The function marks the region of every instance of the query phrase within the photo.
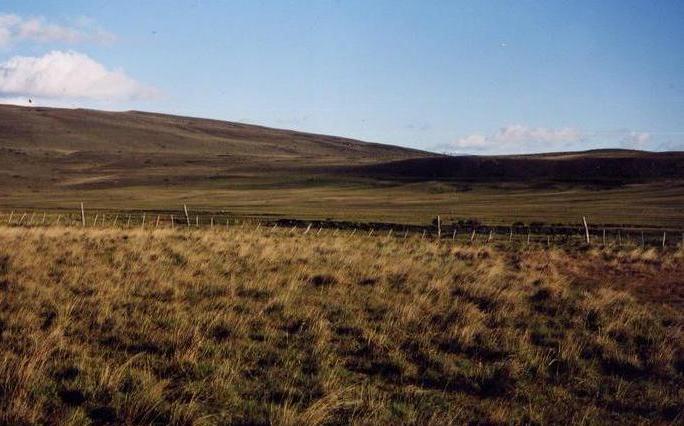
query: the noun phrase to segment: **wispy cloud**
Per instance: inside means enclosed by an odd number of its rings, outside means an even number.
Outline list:
[[[0,64],[0,96],[8,98],[35,97],[58,101],[77,99],[104,101],[119,101],[154,98],[159,94],[158,90],[138,82],[119,69],[111,70],[86,55],[71,51],[53,51],[41,57],[32,57],[16,56]]]
[[[466,136],[457,140],[452,143],[452,148],[459,150],[463,149],[479,151],[496,150],[509,150],[512,148],[516,150],[533,148],[536,146],[550,146],[563,145],[578,142],[583,139],[582,133],[575,129],[571,128],[566,128],[554,129],[539,127],[531,127],[520,124],[513,124],[501,128],[494,133],[488,135],[477,133]]]
[[[13,14],[0,14],[0,47],[24,41],[43,43],[76,43],[87,42],[108,43],[116,40],[114,35],[96,26],[92,20],[85,18],[75,19],[72,25],[64,25],[51,22],[42,17],[23,17]]]
[[[631,131],[624,136],[621,141],[621,145],[626,148],[637,149],[645,149],[651,140],[651,134],[647,132],[641,132]]]
[[[495,132],[489,134],[483,133],[474,133],[460,138],[446,145],[435,146],[435,151],[449,153],[472,153],[488,154],[525,153],[617,147],[631,149],[648,150],[681,149],[683,132],[650,132],[625,129],[594,131],[584,131],[574,128],[556,128],[534,127],[518,124],[514,124],[502,127]]]
[[[481,134],[471,134],[454,142],[451,146],[453,148],[458,148],[473,149],[477,150],[484,149],[491,145],[491,141],[488,137]]]

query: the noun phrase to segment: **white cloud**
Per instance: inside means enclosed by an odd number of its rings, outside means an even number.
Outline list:
[[[501,153],[521,153],[544,152],[616,147],[644,150],[649,149],[673,149],[657,143],[667,136],[681,137],[682,132],[674,132],[656,133],[623,129],[587,132],[571,128],[560,128],[556,129],[539,127],[531,127],[519,124],[504,126],[492,134],[475,133],[456,140],[447,146],[440,146],[439,151],[456,153],[460,152]]]
[[[68,26],[47,22],[45,18],[41,17],[34,17],[26,18],[11,14],[0,14],[0,47],[23,41],[30,41],[44,43],[56,42],[65,43],[95,42],[104,43],[112,42],[116,37],[112,34],[94,26],[92,20],[82,18],[75,21],[74,25]]]
[[[513,144],[518,148],[532,148],[536,145],[541,145],[547,147],[550,145],[561,145],[581,141],[584,137],[578,130],[570,128],[551,129],[538,127],[534,128],[519,124],[516,124],[503,127],[491,135],[472,134],[456,141],[452,144],[454,148],[461,149],[490,150],[488,149],[509,149]]]
[[[482,148],[486,147],[489,143],[487,137],[480,134],[473,134],[458,140],[454,143],[454,147],[463,148]]]
[[[110,70],[86,55],[71,51],[53,51],[41,57],[30,57],[16,56],[0,64],[0,97],[35,97],[55,100],[84,99],[103,101],[116,101],[154,98],[159,94],[156,89],[142,84],[129,77],[122,69]]]
[[[493,141],[501,143],[536,142],[545,143],[557,143],[572,142],[581,140],[581,135],[577,130],[570,128],[553,129],[541,128],[532,128],[518,124],[502,127],[493,136]]]
[[[647,132],[639,132],[631,131],[623,137],[622,141],[622,146],[629,148],[638,149],[645,149],[651,140],[651,134]]]

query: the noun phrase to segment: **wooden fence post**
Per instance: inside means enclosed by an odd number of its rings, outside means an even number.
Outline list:
[[[86,222],[84,210],[84,205],[82,201],[81,204],[81,208],[82,226],[85,227],[86,227]]]
[[[585,230],[586,238],[586,243],[589,244],[590,244],[590,237],[587,223],[586,218],[587,217],[583,216],[583,221]]]
[[[606,231],[604,227],[602,235],[603,244],[605,247],[606,243]]]
[[[158,215],[156,221],[155,225],[155,229],[158,228],[159,223],[160,219],[160,215]]]
[[[43,225],[44,225],[46,220],[46,214],[44,211],[43,216],[41,223]]]
[[[118,219],[118,215],[119,217],[118,212],[115,216],[115,218],[112,225],[114,227],[116,226]]]
[[[29,226],[32,225],[33,225],[33,221],[35,216],[35,212],[32,212],[32,214],[29,221]]]
[[[531,236],[531,232],[530,228],[528,228],[527,241],[527,245],[531,244],[530,243]]]
[[[196,227],[199,228],[199,217],[200,216],[196,215]]]
[[[644,233],[645,232],[641,231],[641,244],[643,249],[645,246],[645,242]]]
[[[666,232],[664,232],[663,235],[662,243],[662,247],[665,248],[666,244]]]
[[[188,212],[186,204],[184,204],[184,210],[187,222],[187,226],[189,227],[191,226]]]
[[[488,243],[492,240],[493,234],[493,230],[490,229],[490,231],[489,236],[487,241]]]
[[[438,214],[437,216],[437,238],[438,240],[441,239],[441,218]]]
[[[8,221],[8,225],[11,225],[12,220],[14,212],[13,210],[12,210],[9,217]]]
[[[58,225],[60,221],[62,215],[60,214],[59,214],[57,219],[55,225]]]
[[[473,228],[473,231],[471,235],[470,242],[472,243],[474,240],[476,234],[476,230],[477,229]]]
[[[509,239],[509,243],[512,242],[513,234],[513,228],[511,225],[510,230]]]
[[[456,237],[457,230],[455,229],[454,228],[452,235],[452,241],[454,241]]]
[[[309,224],[305,230],[304,233],[304,235],[308,234],[308,233],[310,230],[312,226],[312,223],[309,223]]]
[[[96,213],[93,224],[92,226],[94,227],[96,226],[99,215],[99,213]]]
[[[407,237],[408,235],[408,229],[406,229],[403,237],[404,241]]]
[[[128,228],[130,226],[131,216],[129,213],[128,216],[126,226]]]

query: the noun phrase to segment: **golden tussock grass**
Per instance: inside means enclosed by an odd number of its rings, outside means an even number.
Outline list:
[[[58,423],[63,424],[147,423],[166,424],[294,424],[605,423],[674,423],[683,421],[684,361],[681,306],[640,296],[637,289],[676,276],[682,277],[682,253],[653,250],[510,248],[348,235],[295,235],[287,230],[243,229],[190,231],[51,228],[36,229],[0,228],[0,424]]]

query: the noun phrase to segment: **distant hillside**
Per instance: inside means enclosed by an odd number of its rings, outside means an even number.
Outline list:
[[[523,222],[574,223],[578,218],[588,214],[593,222],[684,226],[684,153],[656,153],[616,150],[487,157],[449,157],[401,147],[364,142],[351,139],[214,120],[141,112],[110,112],[76,109],[34,108],[0,105],[0,223],[15,211],[33,208],[75,209],[83,202],[91,209],[144,209],[176,211],[185,204],[195,210],[225,211],[247,215],[262,214],[271,217],[387,221],[428,224],[436,214],[508,223]]]
[[[156,153],[206,155],[229,155],[272,158],[315,159],[325,162],[353,162],[384,161],[423,156],[426,152],[389,145],[364,142],[346,138],[306,133],[231,122],[133,111],[125,112],[110,112],[80,109],[32,108],[4,105],[0,105],[0,148],[52,151],[63,153],[84,152],[119,153]]]
[[[332,136],[306,133],[231,122],[134,111],[126,112],[110,112],[78,109],[34,108],[0,105],[0,174],[22,177],[35,186],[50,184],[67,185],[111,185],[148,184],[191,179],[195,181],[237,174],[257,177],[283,175],[351,176],[361,178],[419,181],[430,180],[446,180],[475,182],[516,181],[595,182],[617,183],[658,179],[684,179],[684,152],[657,153],[623,150],[610,150],[506,156],[442,156],[422,151]]]
[[[477,182],[506,181],[538,181],[606,183],[610,184],[684,178],[684,152],[653,153],[640,151],[614,150],[599,150],[583,152],[546,154],[519,156],[495,156],[489,157],[473,156],[433,157],[408,159],[377,164],[349,167],[344,169],[345,173],[370,177],[412,180],[447,180]]]
[[[240,177],[248,179],[268,179],[279,181],[307,176],[312,167],[348,166],[370,164],[431,155],[422,151],[332,136],[314,134],[231,122],[134,111],[122,112],[0,105],[0,195],[26,191],[44,191],[53,188],[68,189],[144,187],[156,190],[161,186],[191,184],[195,187],[215,186],[217,179]]]

